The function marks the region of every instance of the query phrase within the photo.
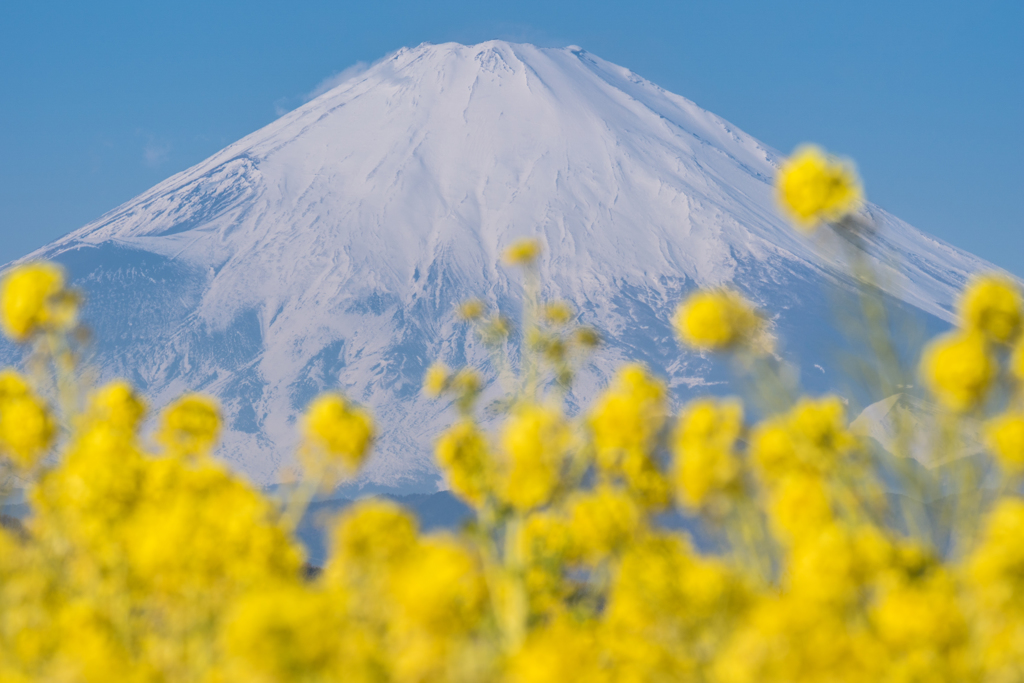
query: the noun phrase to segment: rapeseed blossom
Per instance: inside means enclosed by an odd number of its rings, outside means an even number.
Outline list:
[[[524,404],[515,408],[510,415],[502,431],[501,445],[506,459],[502,477],[504,481],[502,496],[512,506],[522,512],[548,503],[559,484],[568,449],[571,441],[571,432],[560,410],[550,406],[531,404]]]
[[[992,452],[1000,464],[1010,473],[1018,473],[1024,471],[1024,414],[1018,413],[1006,413],[995,418],[987,423],[985,429],[987,441]]]
[[[361,466],[368,454],[375,434],[375,429],[371,416],[365,411],[338,394],[325,394],[316,399],[308,408],[304,420],[304,430],[307,441],[317,452],[325,454],[330,462],[338,465],[346,472],[354,472]]]
[[[430,366],[425,374],[423,382],[423,393],[429,397],[435,398],[441,395],[450,384],[452,377],[451,369],[442,363],[435,363]]]
[[[797,150],[780,168],[777,183],[778,200],[784,210],[801,230],[812,231],[822,222],[836,222],[857,210],[864,201],[860,182],[852,165],[828,155],[817,147],[808,146]]]
[[[1020,332],[1022,317],[1022,299],[1020,291],[1015,282],[1006,276],[991,274],[974,277],[968,284],[958,300],[958,311],[962,328],[981,333],[993,342],[1002,343],[1009,343],[1015,340]]]
[[[944,408],[923,428],[892,409],[879,433],[850,420],[855,399],[799,394],[775,357],[752,352],[763,322],[737,295],[719,290],[693,295],[676,318],[684,344],[733,353],[761,390],[755,405],[732,398],[697,398],[676,409],[668,386],[639,363],[622,366],[603,393],[576,412],[572,381],[598,332],[575,325],[569,304],[539,301],[535,270],[530,268],[520,370],[501,368],[509,395],[481,407],[485,374],[433,365],[423,380],[426,395],[454,400],[457,418],[436,440],[434,456],[452,491],[472,506],[474,516],[458,531],[424,534],[412,513],[388,498],[364,497],[328,521],[330,554],[321,572],[307,566],[293,530],[315,491],[359,472],[369,458],[376,426],[369,411],[332,392],[315,399],[301,421],[303,481],[266,496],[213,457],[221,426],[219,407],[210,399],[187,394],[163,410],[153,431],[159,452],[151,452],[145,400],[129,383],[118,379],[94,390],[69,391],[73,378],[0,371],[0,467],[25,484],[31,512],[21,524],[0,524],[0,681],[198,681],[424,683],[701,680],[722,683],[817,681],[1012,681],[1024,670],[1024,520],[1018,477],[1024,472],[1023,353],[1017,287],[997,275],[974,278],[958,302],[959,328],[926,347],[917,371]],[[23,282],[9,276],[0,304],[9,336],[32,345],[37,367],[66,368],[67,355],[52,361],[75,318],[57,309],[73,301],[57,269],[36,265]],[[807,214],[819,221],[841,220],[843,200],[828,196],[832,159],[819,155],[793,170]],[[509,342],[509,322],[480,308],[466,312],[492,351]],[[512,256],[518,266],[535,263],[539,248],[535,241]],[[20,287],[26,298],[9,310],[7,302]],[[899,493],[881,495],[880,481]],[[969,426],[981,423],[979,444]]]
[[[978,407],[985,399],[996,374],[997,366],[984,336],[977,332],[956,332],[947,334],[932,341],[923,354],[920,371],[924,382],[941,404],[954,411],[968,411]]]
[[[160,436],[163,443],[172,453],[206,455],[214,446],[219,436],[221,421],[219,409],[211,399],[197,394],[183,396],[164,411],[162,428]],[[133,408],[130,406],[119,409],[123,411],[129,411]],[[99,399],[107,398],[116,400],[117,397],[101,397]],[[124,400],[131,400],[125,396]]]
[[[533,264],[540,255],[541,247],[539,240],[532,238],[524,238],[516,241],[505,250],[503,254],[503,260],[510,265],[520,265],[524,266]]]
[[[29,468],[35,465],[51,446],[56,435],[57,425],[47,406],[13,375],[7,377],[4,393],[0,397],[0,451],[8,456],[21,468]]]
[[[697,508],[724,502],[726,498],[739,492],[741,484],[741,464],[734,449],[742,431],[742,408],[738,402],[703,400],[692,403],[680,417],[674,445],[676,460],[676,480],[678,494],[684,505]]]
[[[677,308],[674,323],[677,334],[687,345],[700,349],[717,350],[730,349],[753,341],[761,326],[761,320],[756,310],[738,294],[729,290],[700,290],[691,295]]]
[[[0,285],[0,315],[5,333],[16,341],[24,341],[38,332],[69,329],[77,320],[78,295],[66,288],[63,270],[57,265],[46,262],[22,264],[8,272]]]
[[[494,482],[493,459],[486,437],[472,421],[462,421],[448,429],[439,439],[436,445],[436,460],[447,475],[453,492],[472,504],[480,506],[488,494],[492,492]]]

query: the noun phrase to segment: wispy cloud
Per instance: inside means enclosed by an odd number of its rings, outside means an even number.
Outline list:
[[[274,114],[278,117],[283,116],[297,107],[310,101],[347,81],[360,75],[382,60],[372,63],[360,61],[322,80],[310,91],[302,95],[281,97],[273,102]]]
[[[151,137],[145,144],[143,148],[143,158],[146,165],[151,168],[156,168],[166,161],[172,149],[172,145],[168,142],[157,140]]]
[[[303,97],[303,101],[307,102],[313,99],[351,79],[364,73],[372,66],[366,62],[360,61],[324,79],[311,91]]]

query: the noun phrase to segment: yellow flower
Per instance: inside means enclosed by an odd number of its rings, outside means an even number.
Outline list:
[[[7,273],[1,285],[0,306],[5,332],[15,341],[24,341],[39,331],[66,329],[74,325],[77,316],[78,296],[65,288],[64,271],[57,265],[45,261],[18,266]]]
[[[583,327],[575,330],[573,337],[574,341],[582,347],[588,349],[597,347],[601,342],[601,337],[599,333],[592,328],[587,327]]]
[[[856,445],[856,440],[848,430],[844,404],[837,396],[826,396],[819,399],[801,398],[791,410],[788,417],[788,424],[798,447],[802,447],[800,452],[801,460],[812,469],[825,472],[832,468],[838,458],[850,452]]]
[[[423,393],[429,397],[435,398],[441,395],[449,385],[451,378],[451,369],[442,363],[434,363],[428,369],[424,377],[423,384]]]
[[[565,563],[573,554],[571,529],[567,521],[560,516],[545,511],[531,514],[515,529],[514,552],[524,566],[524,583],[528,597],[530,610],[534,613],[549,613],[558,609],[571,590],[571,584],[566,580]]]
[[[130,431],[100,422],[88,424],[75,434],[58,467],[46,473],[32,492],[34,508],[44,521],[41,526],[54,528],[90,550],[115,546],[122,540],[121,530],[128,523],[140,500],[147,461],[142,456]]]
[[[21,375],[14,371],[7,369],[0,372],[0,402],[10,398],[16,398],[24,396],[31,392],[28,382]]]
[[[506,249],[503,255],[503,260],[510,265],[530,265],[534,263],[540,254],[541,248],[539,240],[535,238],[525,238],[516,241]]]
[[[349,634],[342,610],[325,595],[302,585],[283,584],[262,589],[245,596],[232,608],[225,621],[224,646],[228,655],[240,668],[245,680],[282,682],[304,680],[325,680],[343,677],[346,673],[341,666],[342,646]]]
[[[578,623],[568,616],[559,616],[552,622],[537,628],[518,651],[513,654],[508,665],[508,683],[563,683],[567,681],[585,681],[589,683],[609,683],[613,680],[607,660],[607,649],[599,639],[597,632],[592,623],[582,622]]]
[[[610,471],[616,470],[625,454],[634,451],[647,452],[652,448],[667,416],[667,401],[665,383],[652,377],[645,367],[639,364],[630,364],[620,368],[608,389],[597,399],[588,422],[592,432],[599,466]]]
[[[738,492],[740,484],[740,463],[734,451],[735,445],[743,428],[743,416],[742,407],[737,401],[705,399],[691,403],[680,417],[676,432],[674,445],[677,491],[682,503],[691,507],[701,507],[722,502],[721,496]]]
[[[469,368],[465,368],[456,373],[451,380],[451,386],[460,397],[475,397],[482,390],[482,379],[479,373]]]
[[[757,425],[752,431],[749,450],[752,461],[765,483],[772,483],[799,466],[799,461],[793,436],[784,416],[770,419]]]
[[[838,611],[840,607],[850,605],[873,577],[877,568],[874,563],[874,555],[861,554],[861,544],[856,533],[836,523],[832,523],[797,538],[790,553],[787,581],[790,591],[803,599],[830,605]]]
[[[483,615],[487,590],[478,560],[461,542],[448,535],[438,535],[426,538],[420,542],[393,575],[391,590],[397,604],[396,625],[403,629],[420,629],[437,634],[449,634],[470,629],[476,625]]]
[[[462,498],[477,506],[481,505],[491,486],[491,471],[492,461],[486,438],[480,431],[476,424],[466,419],[450,427],[437,441],[435,452],[437,460],[446,474],[453,491]]]
[[[768,510],[775,534],[783,540],[799,540],[819,532],[833,521],[833,512],[825,483],[819,476],[797,471],[782,476],[772,492]]]
[[[502,448],[507,458],[507,470],[505,474],[503,496],[505,501],[521,512],[547,504],[550,500],[560,481],[562,469],[571,440],[571,433],[563,416],[557,408],[534,404],[522,404],[514,409],[503,427],[501,441]]]
[[[632,540],[642,527],[643,518],[641,512],[632,499],[625,491],[602,485],[589,492],[575,494],[567,503],[574,554],[591,563],[596,563],[616,552]]]
[[[130,430],[134,430],[145,414],[146,406],[144,401],[129,383],[123,381],[114,381],[94,392],[90,398],[90,413],[92,418],[99,421],[109,423],[114,426]]]
[[[344,511],[335,524],[331,533],[331,554],[324,569],[324,579],[329,585],[353,587],[353,599],[371,598],[365,594],[368,583],[375,587],[387,577],[389,572],[403,562],[416,545],[418,531],[416,520],[406,509],[386,499],[372,498],[358,501]]]
[[[1024,501],[1015,497],[1003,497],[996,501],[986,520],[980,543],[977,543],[966,563],[967,577],[987,608],[1006,611],[1011,605],[1020,611],[1024,594],[1024,545],[1019,540],[1024,537]]]
[[[780,205],[802,230],[811,231],[821,222],[835,222],[856,211],[863,201],[862,188],[852,165],[826,154],[818,147],[808,146],[799,149],[782,164],[777,180],[777,192]]]
[[[747,600],[741,583],[729,573],[723,561],[694,554],[684,540],[675,535],[652,535],[630,543],[624,552],[608,595],[608,603],[604,613],[608,639],[606,646],[614,661],[631,680],[704,680],[705,653],[716,651],[728,633],[727,629],[744,610]]]
[[[955,583],[945,572],[935,571],[928,577],[911,581],[904,581],[886,590],[872,610],[872,618],[883,641],[901,653],[918,648],[944,650],[963,640],[967,633],[967,624],[957,599]]]
[[[303,425],[307,441],[349,473],[354,472],[363,464],[369,452],[374,436],[374,425],[369,413],[338,394],[328,393],[320,396],[311,403],[304,416]]]
[[[43,402],[29,393],[18,396],[6,397],[0,402],[0,448],[22,468],[29,468],[36,464],[41,456],[50,448],[57,433],[57,425]]]
[[[546,304],[543,309],[543,319],[549,324],[555,326],[562,326],[570,322],[574,315],[573,309],[569,303],[564,301],[554,301]]]
[[[997,365],[991,354],[985,339],[980,333],[954,332],[942,336],[932,341],[926,348],[922,358],[921,371],[924,383],[943,405],[954,411],[968,411],[978,406],[984,401],[997,370]]]
[[[212,460],[202,460],[196,466],[181,458],[146,459],[138,500],[128,519],[122,522],[127,543],[124,549],[133,578],[142,588],[158,594],[179,595],[183,592],[248,587],[272,581],[282,581],[297,575],[300,564],[300,553],[278,522],[279,514],[270,500]]]
[[[479,319],[485,311],[486,307],[483,301],[477,298],[473,298],[463,301],[458,308],[458,313],[461,318],[468,321],[473,321]]]
[[[549,512],[536,512],[526,517],[518,528],[516,540],[519,555],[529,561],[540,559],[546,560],[557,559],[562,559],[570,553],[572,548],[572,540],[570,527],[564,519]]]
[[[187,455],[206,455],[213,447],[218,439],[221,423],[219,409],[215,401],[202,395],[189,394],[180,398],[164,410],[160,436],[161,440],[173,453]]]
[[[762,325],[758,312],[737,293],[724,289],[702,290],[692,293],[677,309],[674,322],[677,334],[684,343],[697,349],[725,350],[753,340]]]
[[[958,303],[958,311],[962,327],[967,330],[979,332],[994,342],[1003,343],[1012,342],[1017,336],[1021,328],[1022,304],[1021,294],[1017,285],[1011,278],[998,274],[988,274],[973,277],[962,293]]]
[[[1011,412],[998,416],[986,424],[985,433],[987,444],[1001,465],[1008,471],[1018,473],[1024,470],[1024,414]]]

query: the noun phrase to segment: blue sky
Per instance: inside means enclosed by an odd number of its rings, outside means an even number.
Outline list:
[[[425,42],[478,42],[495,38],[553,46],[577,44],[696,102],[784,152],[809,140],[857,160],[870,199],[915,225],[1024,276],[1024,4],[1019,0],[822,2],[774,0],[681,0],[661,2],[544,1],[326,2],[291,1],[65,2],[9,0],[0,7],[0,263],[14,259],[95,218],[165,178],[192,165],[299,104],[327,78],[358,62],[371,62],[400,47]]]

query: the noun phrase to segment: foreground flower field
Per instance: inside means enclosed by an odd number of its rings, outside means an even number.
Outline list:
[[[933,417],[895,416],[890,453],[851,428],[845,398],[802,395],[789,368],[774,355],[770,320],[731,289],[698,291],[681,303],[674,320],[682,343],[732,362],[747,400],[704,398],[673,412],[666,385],[640,365],[625,365],[595,403],[575,418],[565,414],[564,397],[599,335],[577,324],[570,303],[539,300],[538,242],[513,244],[504,258],[525,277],[521,362],[513,369],[504,354],[513,336],[510,322],[475,299],[458,309],[493,351],[506,398],[481,406],[482,378],[471,368],[431,367],[423,391],[454,404],[459,417],[436,441],[436,456],[453,492],[475,509],[474,523],[456,533],[421,534],[411,514],[385,499],[359,501],[332,523],[332,554],[322,572],[309,572],[293,533],[313,495],[355,475],[371,453],[376,426],[368,412],[338,394],[314,400],[302,420],[301,481],[282,499],[267,497],[213,458],[221,420],[214,402],[189,394],[163,410],[151,440],[141,435],[146,403],[127,382],[91,388],[80,359],[88,341],[78,321],[80,301],[56,265],[20,265],[4,278],[0,307],[5,333],[30,349],[25,373],[0,373],[0,446],[8,482],[27,486],[32,512],[23,522],[0,528],[0,682],[45,681],[510,681],[988,681],[1024,680],[1024,501],[1018,496],[1024,463],[1022,300],[1015,281],[997,274],[976,277],[960,297],[958,329],[936,339],[908,366],[892,336],[893,321],[857,236],[873,228],[859,213],[863,194],[851,165],[813,148],[800,149],[779,171],[778,200],[802,232],[831,246],[859,287],[858,310],[836,312],[857,319],[864,335],[857,371],[867,394],[881,400],[920,382],[936,405]],[[705,551],[657,520],[673,506],[701,519],[719,543]],[[497,410],[505,415],[497,434],[486,433],[479,417]],[[972,448],[972,425],[981,423],[984,453]]]

